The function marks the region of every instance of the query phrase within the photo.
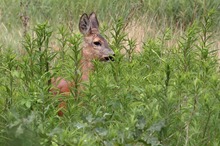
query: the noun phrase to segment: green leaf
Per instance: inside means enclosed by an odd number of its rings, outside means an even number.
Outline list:
[[[152,133],[156,131],[159,131],[157,132],[161,131],[162,128],[165,127],[165,122],[163,119],[162,121],[158,121],[160,122],[153,124],[149,129],[148,127],[148,131],[152,132]]]
[[[17,137],[21,135],[22,133],[23,135],[24,129],[22,127],[22,125],[20,124],[16,131],[15,136]]]
[[[30,101],[26,101],[25,104],[26,107],[29,108],[31,107],[31,102]]]
[[[95,129],[96,132],[101,136],[106,136],[108,132],[106,129],[98,127],[98,128]]]

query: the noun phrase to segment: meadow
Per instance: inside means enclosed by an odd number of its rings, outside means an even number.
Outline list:
[[[46,0],[0,0],[0,142],[0,146],[71,146],[75,145],[80,146],[169,146],[173,145],[180,146],[220,146],[220,78],[219,66],[220,28],[220,0],[135,0]],[[79,82],[81,75],[79,63],[81,55],[82,36],[78,29],[79,18],[84,13],[90,13],[95,11],[99,20],[101,33],[108,41],[115,54],[114,62],[100,62],[94,61],[95,70],[90,74],[89,81],[83,83]],[[51,84],[50,79],[59,76],[75,81],[76,85],[84,85],[83,94],[78,94],[78,88],[72,88],[70,96],[54,95],[50,92]],[[66,101],[68,105],[63,118],[57,115],[60,97]]]

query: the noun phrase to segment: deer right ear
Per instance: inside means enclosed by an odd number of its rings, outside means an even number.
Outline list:
[[[79,28],[80,32],[84,35],[88,35],[86,34],[90,33],[90,29],[91,27],[89,18],[87,14],[85,12],[80,18],[79,24]]]

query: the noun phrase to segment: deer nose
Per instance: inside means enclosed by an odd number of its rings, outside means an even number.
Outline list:
[[[107,61],[114,61],[114,57],[110,56],[106,57],[104,57],[104,60]]]
[[[115,58],[115,54],[112,55],[113,59]]]
[[[115,54],[111,54],[113,55],[106,56],[101,59],[103,61],[114,61]]]
[[[109,56],[109,60],[114,61],[115,55],[116,54],[113,54]]]

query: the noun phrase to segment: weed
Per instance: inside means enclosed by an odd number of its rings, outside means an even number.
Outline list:
[[[205,0],[185,1],[181,0],[171,1],[152,0],[135,2],[130,0],[126,1],[106,0],[89,1],[85,0],[75,1],[44,0],[40,1],[23,1],[19,8],[19,3],[3,0],[0,7],[1,25],[2,34],[0,38],[0,116],[0,145],[114,145],[220,145],[219,121],[220,85],[217,53],[214,40],[218,40],[219,26],[219,0],[209,1]],[[79,14],[83,11],[91,11],[95,9],[100,16],[100,20],[104,22],[103,31],[116,55],[113,63],[94,62],[95,72],[89,76],[89,81],[84,83],[79,82],[81,78],[80,65],[81,37],[75,30]],[[67,79],[74,80],[74,86],[71,90],[71,94],[68,98],[62,95],[52,95],[50,79],[59,75]],[[135,52],[138,41],[129,36],[128,24],[137,22],[143,25],[144,37],[139,54]],[[67,115],[61,118],[57,116],[57,107],[59,97],[68,101]],[[59,51],[54,51],[52,42],[59,47]],[[82,83],[85,88],[79,95],[79,88]],[[13,14],[20,14],[21,18]],[[25,50],[22,54],[18,50]]]

